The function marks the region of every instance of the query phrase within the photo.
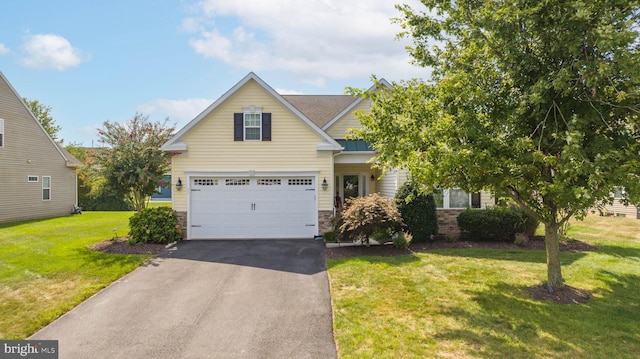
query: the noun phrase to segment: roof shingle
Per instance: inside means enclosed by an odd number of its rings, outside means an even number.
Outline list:
[[[333,119],[351,104],[356,101],[355,97],[348,95],[282,95],[283,98],[301,112],[308,118],[321,128]]]

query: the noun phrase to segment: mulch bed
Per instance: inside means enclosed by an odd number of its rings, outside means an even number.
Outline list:
[[[366,246],[350,246],[325,248],[325,258],[346,258],[362,256],[390,256],[405,255],[420,252],[427,252],[431,250],[443,248],[489,248],[505,250],[514,249],[545,250],[544,236],[536,236],[528,241],[524,246],[518,246],[513,243],[496,241],[489,241],[475,242],[467,241],[449,242],[442,238],[436,238],[432,243],[415,243],[404,249],[397,249],[390,244]],[[527,291],[532,298],[539,301],[552,301],[563,304],[582,304],[588,302],[590,295],[587,291],[565,285],[563,288],[550,290],[547,286],[542,284],[527,288]],[[579,240],[565,240],[560,243],[560,250],[564,252],[575,252],[594,251],[598,248]]]
[[[562,304],[583,304],[588,302],[591,296],[588,291],[572,287],[566,285],[562,288],[549,290],[549,288],[545,285],[541,284],[527,288],[527,292],[536,300],[541,301],[553,301]]]
[[[117,238],[119,239],[99,242],[89,247],[92,250],[104,253],[121,254],[150,254],[154,255],[159,254],[166,250],[166,245],[154,243],[138,244],[130,245],[127,241],[128,238]]]
[[[433,241],[429,243],[416,243],[411,245],[406,249],[397,249],[390,244],[370,246],[349,246],[329,248],[325,248],[325,257],[330,259],[337,258],[346,258],[358,256],[391,256],[408,254],[418,252],[426,252],[433,249],[450,248],[482,248],[505,249],[516,249],[545,250],[544,236],[535,236],[522,246],[518,246],[511,242],[499,241],[466,241],[448,242],[442,237],[438,237]],[[575,252],[594,251],[598,248],[582,241],[574,240],[566,240],[560,243],[560,250],[567,252]]]

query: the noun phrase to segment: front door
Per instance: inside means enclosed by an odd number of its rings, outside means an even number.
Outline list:
[[[343,175],[343,198],[345,199],[357,197],[361,196],[359,180],[359,175]]]
[[[339,196],[341,202],[344,203],[345,200],[351,198],[366,196],[368,190],[366,181],[368,177],[364,174],[340,174],[336,176],[336,195]]]

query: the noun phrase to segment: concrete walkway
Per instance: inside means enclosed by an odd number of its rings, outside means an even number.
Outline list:
[[[328,280],[323,255],[324,243],[319,240],[289,240],[187,241],[124,277],[37,333],[28,339],[59,339],[60,358],[331,358],[336,358]]]

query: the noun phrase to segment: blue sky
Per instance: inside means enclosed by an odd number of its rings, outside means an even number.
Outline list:
[[[66,144],[73,142],[88,146],[97,145],[97,130],[105,120],[125,122],[139,112],[149,115],[152,120],[161,121],[167,117],[180,128],[250,72],[254,72],[279,92],[289,94],[342,94],[346,86],[369,87],[372,73],[391,81],[428,76],[428,70],[411,65],[405,46],[410,44],[408,40],[394,40],[401,27],[389,19],[401,15],[394,7],[394,3],[409,3],[416,9],[423,9],[416,0],[201,0],[143,0],[79,1],[21,0],[4,2],[0,15],[0,69],[20,95],[50,106],[55,122],[63,128],[59,134]]]

